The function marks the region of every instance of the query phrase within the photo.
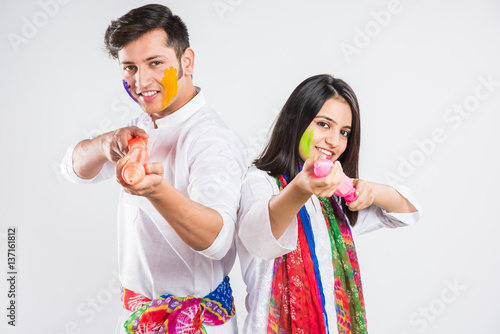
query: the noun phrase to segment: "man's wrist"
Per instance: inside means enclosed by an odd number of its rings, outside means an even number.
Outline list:
[[[97,152],[99,152],[99,158],[100,158],[106,161],[103,162],[106,162],[111,159],[108,158],[109,152],[106,152],[107,148],[109,151],[110,143],[110,134],[109,132],[100,135],[94,139],[97,141],[98,148]]]
[[[162,177],[162,179],[152,190],[152,191],[147,194],[143,195],[151,202],[158,202],[163,199],[167,198],[168,195],[170,191],[169,190],[170,187],[174,188]]]

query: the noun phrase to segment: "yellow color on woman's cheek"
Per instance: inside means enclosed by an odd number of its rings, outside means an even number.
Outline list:
[[[172,67],[164,70],[164,75],[161,81],[161,83],[164,89],[164,94],[162,104],[162,109],[166,108],[171,102],[176,95],[178,90],[177,75],[177,70]]]

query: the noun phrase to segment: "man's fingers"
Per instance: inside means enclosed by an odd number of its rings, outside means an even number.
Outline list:
[[[163,176],[164,172],[164,168],[162,164],[160,163],[149,163],[145,165],[146,174],[154,174]]]
[[[127,133],[129,137],[128,140],[130,140],[134,138],[139,137],[146,139],[149,137],[147,133],[143,129],[136,126],[133,126],[125,129],[129,130],[128,131],[128,133]]]
[[[117,133],[115,134],[116,146],[117,148],[122,157],[128,153],[128,142],[129,138],[128,138],[127,134],[123,133]]]
[[[122,156],[126,155],[128,152],[128,142],[134,138],[139,137],[146,139],[150,136],[142,129],[136,126],[130,126],[132,127],[123,128],[116,131],[114,135],[116,142],[117,147]]]
[[[138,131],[134,133],[136,137],[140,137],[146,139],[150,136],[145,132],[145,130],[138,128]]]
[[[130,156],[128,155],[126,155],[117,161],[116,170],[116,174],[121,176],[121,174],[123,167],[130,158]]]

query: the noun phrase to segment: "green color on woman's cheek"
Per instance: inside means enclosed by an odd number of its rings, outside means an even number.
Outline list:
[[[308,127],[304,133],[303,134],[299,143],[300,148],[301,148],[304,155],[305,155],[306,159],[310,159],[310,153],[313,142],[313,137],[314,131]]]

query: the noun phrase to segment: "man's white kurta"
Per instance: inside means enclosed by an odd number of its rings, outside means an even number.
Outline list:
[[[148,135],[148,150],[151,162],[163,163],[165,179],[178,190],[192,200],[217,211],[223,217],[223,227],[213,244],[208,249],[198,252],[193,250],[180,239],[165,219],[160,215],[146,198],[128,194],[121,190],[118,211],[118,250],[120,279],[122,286],[152,299],[164,294],[171,294],[181,297],[188,296],[203,297],[215,289],[229,273],[235,260],[234,238],[237,211],[239,203],[241,183],[246,169],[245,147],[237,135],[221,118],[219,114],[207,106],[202,92],[197,88],[198,94],[187,104],[172,114],[156,121],[156,130],[150,116],[145,113],[128,124],[144,129]],[[93,183],[115,177],[116,164],[109,162],[105,164],[99,174],[91,180],[80,179],[74,172],[72,165],[72,156],[75,144],[68,149],[62,164],[62,172],[69,179],[78,183]],[[229,323],[216,327],[206,326],[208,333],[236,333],[236,321],[234,317]],[[122,325],[130,311],[124,311],[123,318],[118,325],[117,333],[124,333]]]

